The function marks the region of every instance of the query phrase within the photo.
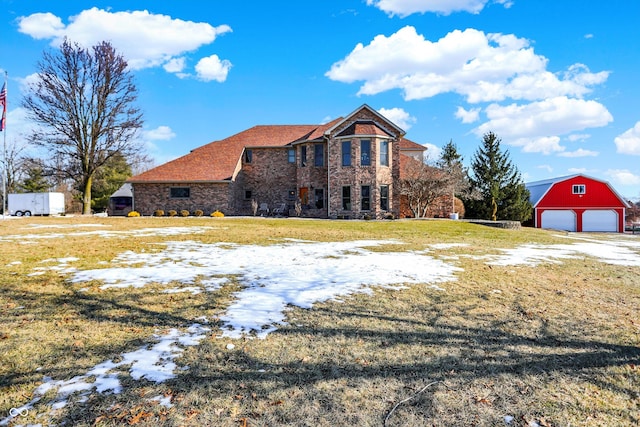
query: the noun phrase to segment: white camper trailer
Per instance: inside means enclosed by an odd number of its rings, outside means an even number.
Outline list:
[[[8,210],[10,215],[15,216],[50,215],[57,215],[65,213],[65,199],[63,193],[55,192],[48,192],[44,193],[20,193],[8,195]]]

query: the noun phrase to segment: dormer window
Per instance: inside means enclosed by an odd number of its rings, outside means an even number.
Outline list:
[[[572,186],[572,194],[576,194],[581,195],[586,194],[586,186],[583,184],[577,184]]]

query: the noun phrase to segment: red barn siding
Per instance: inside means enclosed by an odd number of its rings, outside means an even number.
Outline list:
[[[616,195],[611,190],[607,184],[585,177],[578,176],[569,180],[555,183],[537,205],[538,208],[603,208],[607,207],[616,208],[622,208],[624,206]],[[573,185],[582,185],[586,185],[586,193],[581,195],[571,193]]]
[[[618,232],[623,232],[625,224],[625,203],[607,183],[584,176],[579,175],[565,180],[560,180],[552,184],[546,193],[535,206],[535,227],[542,227],[542,215],[545,210],[572,210],[576,216],[576,230],[579,232],[583,230],[583,213],[588,210],[609,210],[617,212]],[[573,194],[573,185],[585,185],[585,194]]]

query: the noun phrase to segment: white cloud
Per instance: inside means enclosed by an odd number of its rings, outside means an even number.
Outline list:
[[[480,112],[480,108],[474,108],[467,110],[460,106],[456,109],[455,117],[459,119],[466,124],[475,122],[479,120]]]
[[[424,152],[424,156],[425,162],[429,163],[437,161],[441,156],[441,152],[442,152],[441,148],[437,146],[430,143],[421,144],[427,148],[428,149]]]
[[[624,169],[611,169],[607,170],[605,174],[616,184],[621,185],[640,185],[640,176],[632,173],[628,170]]]
[[[569,168],[568,171],[571,174],[589,174],[590,172],[588,169],[584,168]]]
[[[65,26],[60,18],[51,13],[47,12],[48,13],[36,13],[26,17],[22,17],[18,18],[19,28],[20,32],[27,34],[36,39],[46,39],[54,37],[58,38],[63,37]]]
[[[381,108],[378,112],[382,115],[401,128],[406,131],[414,124],[416,123],[417,119],[411,115],[401,108],[390,108],[392,109]]]
[[[455,12],[465,12],[478,14],[491,0],[367,0],[367,5],[372,5],[391,16],[397,15],[403,17],[416,13],[436,13],[444,15],[448,15]],[[494,3],[502,4],[508,9],[512,4],[512,0],[495,0]]]
[[[559,154],[557,154],[561,157],[573,158],[584,157],[595,157],[599,155],[599,152],[580,148],[574,151],[568,152],[563,152]]]
[[[198,79],[205,81],[210,81],[214,80],[218,82],[224,82],[232,65],[230,61],[226,60],[220,60],[217,55],[213,55],[201,59],[197,64],[195,68]]]
[[[173,58],[163,65],[163,67],[167,72],[172,73],[182,73],[186,66],[186,60],[183,56],[178,58]]]
[[[161,140],[165,141],[173,139],[176,135],[171,128],[167,126],[161,125],[154,129],[147,130],[143,132],[143,138],[147,140],[154,141]]]
[[[538,169],[542,169],[548,172],[549,174],[553,172],[553,168],[549,165],[544,164],[546,165],[541,165],[537,166]]]
[[[204,22],[195,22],[176,19],[166,15],[154,14],[147,11],[112,12],[94,7],[69,18],[69,24],[65,26],[60,18],[50,13],[38,13],[18,18],[19,31],[39,39],[52,39],[52,46],[59,46],[65,36],[72,41],[88,47],[107,39],[127,60],[131,69],[141,69],[167,64],[187,52],[191,52],[211,43],[220,35],[231,31],[230,26],[224,25],[216,27]]]
[[[572,142],[581,141],[583,141],[588,139],[592,136],[589,134],[573,134],[568,136],[568,140]]]
[[[576,99],[564,97],[558,97],[523,105],[513,104],[506,106],[495,104],[488,106],[485,113],[490,120],[474,129],[474,133],[479,136],[491,131],[497,134],[508,144],[523,147],[524,152],[538,152],[546,154],[565,151],[564,147],[560,145],[560,139],[558,135],[562,135],[589,128],[605,126],[614,119],[604,106],[596,101]]]
[[[640,121],[635,124],[634,127],[626,131],[622,134],[618,136],[614,139],[617,148],[617,152],[623,154],[640,155]]]
[[[456,93],[462,95],[471,103],[498,101],[509,99],[536,100],[559,96],[582,97],[591,91],[590,86],[604,82],[608,78],[609,72],[592,73],[582,64],[573,65],[562,74],[562,78],[546,69],[548,59],[535,53],[528,40],[511,35],[488,33],[473,29],[454,30],[436,42],[428,41],[411,26],[406,26],[390,36],[378,35],[367,45],[360,43],[341,61],[334,63],[326,75],[330,79],[347,83],[362,81],[358,95],[372,95],[395,89],[403,90],[405,100],[423,99],[446,93]]]

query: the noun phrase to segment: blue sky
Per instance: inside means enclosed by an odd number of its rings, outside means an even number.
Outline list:
[[[437,157],[439,148],[452,139],[468,166],[486,131],[496,132],[526,182],[581,172],[610,182],[623,197],[640,199],[640,41],[640,1],[514,0],[433,0],[205,1],[48,1],[0,0],[0,71],[8,71],[7,143],[20,144],[30,125],[18,104],[44,50],[56,48],[64,36],[88,46],[107,39],[128,59],[140,93],[138,104],[146,115],[142,137],[156,165],[187,153],[192,149],[260,124],[318,124],[348,114],[366,102],[407,131],[407,138],[424,145]]]

